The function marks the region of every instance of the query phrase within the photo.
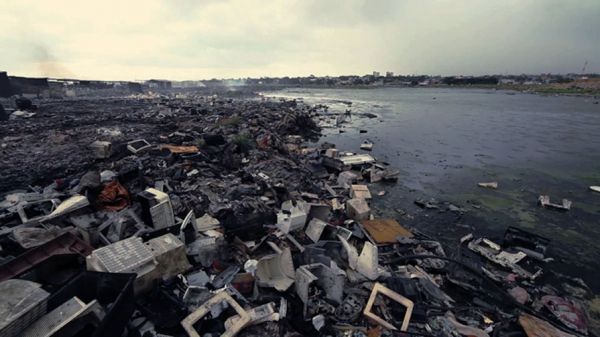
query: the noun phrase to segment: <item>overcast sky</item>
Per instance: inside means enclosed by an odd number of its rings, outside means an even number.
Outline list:
[[[510,74],[552,72],[580,72],[587,59],[587,72],[600,72],[600,0],[438,0],[280,0],[274,1],[208,0],[0,0],[0,69],[15,75],[124,80],[159,78],[178,80],[241,77],[363,74],[378,71],[393,71],[399,74]]]

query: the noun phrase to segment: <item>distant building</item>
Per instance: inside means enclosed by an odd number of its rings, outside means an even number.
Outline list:
[[[376,77],[380,77],[380,72],[376,71],[373,71],[373,75],[371,76]]]
[[[146,81],[146,85],[151,89],[162,90],[168,90],[172,88],[172,84],[171,81],[165,80],[155,80],[154,79]]]
[[[499,79],[499,84],[508,85],[514,85],[519,83],[516,80],[508,78],[501,78],[503,79]]]
[[[141,93],[142,91],[142,87],[141,83],[133,82],[127,82],[126,84],[128,89],[132,92],[137,93]]]
[[[13,94],[22,95],[26,95],[47,96],[49,93],[49,86],[47,78],[31,78],[25,77],[9,76],[10,84]]]
[[[442,81],[441,77],[433,77],[429,79],[430,85],[438,85],[442,83]]]
[[[394,73],[390,71],[387,71],[386,73],[386,77],[393,77],[394,75]]]
[[[184,81],[172,82],[172,87],[175,88],[190,88],[205,87],[204,83],[201,82],[203,81],[198,81],[186,80],[188,81]]]
[[[79,80],[79,87],[84,88],[88,90],[100,90],[111,89],[114,87],[113,83],[104,81],[83,80]]]
[[[246,85],[246,81],[242,79],[224,79],[226,80],[222,80],[223,85],[228,86],[226,87],[242,86]],[[271,82],[276,84],[279,83],[279,79],[275,79]]]
[[[216,79],[212,79],[210,80],[206,80],[201,83],[206,87],[213,88],[215,88],[224,87],[225,85],[222,80]],[[263,84],[263,81],[259,81],[258,84]]]
[[[9,79],[6,72],[0,72],[0,97],[9,97],[13,95],[12,90]]]
[[[64,81],[58,80],[54,80],[50,79],[48,80],[49,90],[49,97],[56,98],[60,98],[66,95],[66,84]]]

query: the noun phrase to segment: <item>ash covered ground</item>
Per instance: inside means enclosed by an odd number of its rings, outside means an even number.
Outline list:
[[[318,139],[322,121],[334,125],[344,122],[345,114],[332,114],[325,105],[311,106],[298,101],[186,93],[180,94],[34,101],[38,108],[14,114],[8,121],[0,122],[0,204],[1,288],[10,303],[23,303],[24,299],[44,309],[36,310],[18,305],[2,307],[5,319],[0,328],[12,335],[35,335],[69,305],[89,309],[62,319],[66,325],[56,329],[69,336],[260,336],[264,335],[383,336],[401,335],[436,336],[533,336],[536,331],[545,336],[593,335],[597,312],[590,289],[580,279],[557,275],[546,269],[548,242],[533,233],[512,229],[500,243],[469,235],[451,248],[370,208],[374,186],[398,180],[397,171],[363,151],[358,155],[325,143],[312,148],[308,141]],[[422,199],[417,204],[425,209],[439,207]],[[29,321],[16,329],[11,325],[27,316]]]

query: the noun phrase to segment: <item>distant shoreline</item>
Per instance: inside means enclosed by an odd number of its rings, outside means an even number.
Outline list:
[[[419,86],[392,85],[378,86],[365,85],[343,86],[306,85],[305,85],[300,85],[296,86],[272,86],[268,88],[262,88],[257,92],[270,91],[274,91],[286,89],[353,89],[364,90],[390,88],[403,88],[412,89],[416,88],[427,89],[438,89],[442,88],[451,89],[483,89],[503,91],[512,91],[522,93],[545,95],[575,96],[580,97],[596,97],[600,98],[600,88],[596,89],[589,89],[562,87],[558,87],[551,85],[441,85]]]

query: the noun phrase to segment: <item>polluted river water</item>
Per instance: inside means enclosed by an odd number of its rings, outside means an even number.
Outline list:
[[[600,293],[600,279],[597,272],[600,268],[600,194],[588,189],[593,185],[600,185],[600,105],[595,97],[548,96],[480,89],[398,88],[362,89],[306,89],[302,88],[262,93],[267,97],[303,99],[306,103],[328,105],[330,114],[351,111],[351,120],[338,127],[325,127],[320,142],[334,143],[340,150],[361,153],[360,144],[367,139],[374,143],[372,154],[379,160],[386,162],[401,171],[398,183],[377,188],[374,192],[373,206],[379,214],[392,216],[446,244],[450,250],[462,236],[471,233],[483,235],[500,242],[507,226],[515,226],[552,239],[548,256],[555,258],[546,268],[565,275],[582,278],[596,295],[595,304]],[[562,212],[542,208],[537,203],[539,195],[549,195],[552,201],[571,200],[574,204],[569,212]],[[440,209],[424,210],[414,204],[415,199],[433,199]],[[480,188],[477,183],[498,181],[498,189]]]

